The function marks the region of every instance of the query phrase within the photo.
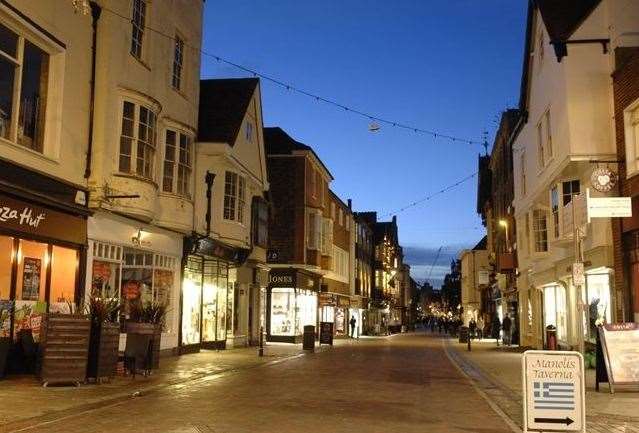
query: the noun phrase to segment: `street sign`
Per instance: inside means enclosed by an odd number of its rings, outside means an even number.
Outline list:
[[[588,222],[592,218],[624,217],[632,217],[632,206],[630,197],[612,197],[596,198],[590,197],[590,192],[587,188],[587,204]]]
[[[524,432],[541,432],[556,431],[585,432],[585,393],[584,364],[582,355],[578,352],[556,351],[543,351],[529,350],[524,353],[522,360],[522,376],[524,396],[523,400],[524,418]]]

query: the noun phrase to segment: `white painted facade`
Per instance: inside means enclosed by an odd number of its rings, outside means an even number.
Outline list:
[[[630,6],[631,1],[606,0],[602,2],[571,36],[570,40],[610,38],[609,51],[604,55],[601,44],[568,44],[568,55],[558,62],[549,40],[549,35],[538,11],[534,11],[527,94],[527,119],[513,143],[513,158],[515,189],[514,205],[517,229],[518,279],[521,344],[541,348],[544,343],[544,329],[547,324],[557,325],[560,344],[571,347],[578,345],[579,296],[572,282],[570,266],[575,260],[571,228],[562,221],[572,221],[572,209],[564,206],[573,194],[590,188],[590,174],[598,166],[589,160],[617,160],[612,119],[612,95],[611,78],[614,62],[614,47],[626,43],[637,43],[636,34],[629,36],[628,31],[633,27],[637,28],[639,8]],[[598,281],[608,274],[609,294],[609,310],[614,310],[615,295],[611,275],[613,265],[611,224],[609,219],[595,219],[584,228],[583,249],[586,271]],[[590,189],[593,196],[604,196]],[[617,195],[614,191],[606,195]]]
[[[254,197],[264,198],[268,185],[265,154],[260,87],[258,83],[246,111],[237,135],[233,142],[200,142],[196,143],[195,190],[195,220],[194,230],[201,235],[206,235],[206,223],[207,203],[205,178],[207,171],[215,175],[211,196],[211,229],[209,237],[236,248],[248,249],[250,253],[246,262],[236,269],[234,285],[234,295],[237,299],[234,312],[234,330],[228,330],[226,347],[240,347],[257,343],[259,336],[260,317],[264,308],[264,293],[267,282],[266,249],[253,243],[252,237],[253,221],[251,209]],[[224,217],[225,199],[225,178],[227,173],[232,173],[245,181],[245,189],[242,221],[231,220]]]

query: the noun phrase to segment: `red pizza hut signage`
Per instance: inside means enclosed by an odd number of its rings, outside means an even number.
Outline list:
[[[0,228],[19,234],[24,233],[80,244],[86,243],[86,220],[81,217],[65,213],[0,194]]]

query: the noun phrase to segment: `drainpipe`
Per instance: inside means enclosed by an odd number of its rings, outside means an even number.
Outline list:
[[[90,1],[90,5],[92,18],[92,47],[91,70],[90,98],[89,117],[88,145],[86,159],[84,178],[87,179],[91,176],[93,141],[94,114],[95,96],[96,57],[97,51],[97,33],[98,23],[101,13],[101,8],[96,1]]]

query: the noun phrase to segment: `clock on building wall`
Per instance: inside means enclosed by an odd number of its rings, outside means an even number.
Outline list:
[[[599,167],[593,170],[591,177],[591,183],[594,189],[600,192],[608,192],[612,190],[616,185],[617,181],[617,174],[608,168]]]

